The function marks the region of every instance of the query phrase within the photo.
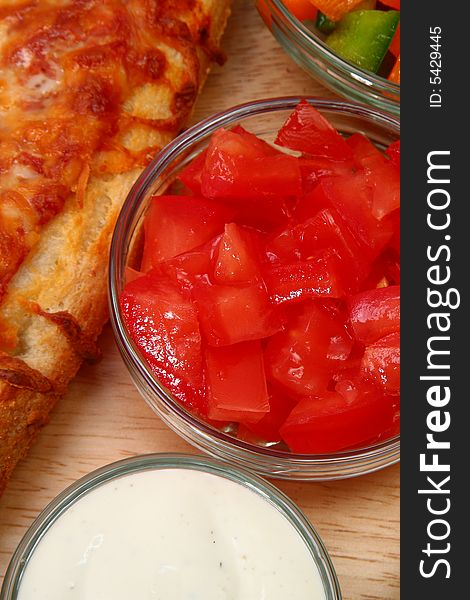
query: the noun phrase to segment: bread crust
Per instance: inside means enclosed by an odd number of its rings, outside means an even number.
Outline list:
[[[2,378],[1,372],[12,368],[10,355],[0,352],[0,495],[19,459],[23,457],[33,443],[58,399],[62,396],[85,358],[93,360],[96,356],[93,351],[95,342],[107,318],[107,275],[109,246],[117,216],[131,186],[141,171],[140,167],[125,172],[102,176],[95,174],[88,178],[85,189],[70,196],[65,203],[63,210],[41,230],[40,237],[10,282],[0,304],[0,320],[14,335],[17,341],[13,359],[23,362],[29,371],[30,385],[24,385],[26,379]],[[203,25],[207,42],[198,51],[198,81],[200,90],[213,58],[219,58],[217,47],[230,11],[230,0],[205,0],[201,3],[209,18]],[[173,127],[165,128],[161,136],[161,143],[166,143],[179,132],[184,123],[175,123]],[[43,383],[42,391],[35,390],[35,372]],[[51,382],[48,389],[44,380]]]

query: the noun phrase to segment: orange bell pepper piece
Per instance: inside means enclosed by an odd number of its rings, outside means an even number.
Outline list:
[[[312,0],[313,4],[330,19],[334,21],[338,21],[346,14],[350,12],[363,2],[363,0]]]

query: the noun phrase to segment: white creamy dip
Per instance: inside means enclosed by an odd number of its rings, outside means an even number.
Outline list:
[[[241,485],[221,477],[190,469],[165,469],[140,472],[112,480],[91,491],[70,507],[51,527],[37,546],[26,568],[21,582],[18,600],[325,600],[325,595],[318,569],[308,549],[295,529],[279,511],[260,496]]]

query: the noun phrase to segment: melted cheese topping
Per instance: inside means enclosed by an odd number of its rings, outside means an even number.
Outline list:
[[[59,213],[70,194],[83,194],[89,177],[121,173],[146,164],[154,153],[178,131],[192,106],[199,84],[199,63],[197,49],[205,45],[208,25],[201,0],[10,0],[0,5],[0,299],[8,283],[39,236],[41,227]]]

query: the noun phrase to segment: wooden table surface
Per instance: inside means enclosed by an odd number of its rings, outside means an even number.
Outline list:
[[[0,502],[0,583],[14,549],[32,521],[54,496],[75,480],[102,465],[132,455],[153,452],[195,452],[192,448],[166,427],[144,402],[134,387],[113,341],[111,331],[108,325],[100,338],[105,358],[96,366],[83,368],[70,387],[69,393],[58,406],[28,457],[21,462]],[[277,482],[278,486],[301,507],[317,529],[325,543],[336,568],[345,600],[356,600],[362,598],[399,599],[399,465],[374,474],[347,481],[324,483]],[[304,95],[333,96],[328,91],[301,71],[283,52],[263,25],[250,0],[235,0],[233,12],[223,43],[229,58],[224,67],[214,69],[199,100],[194,117],[195,121],[240,102],[277,95]]]

